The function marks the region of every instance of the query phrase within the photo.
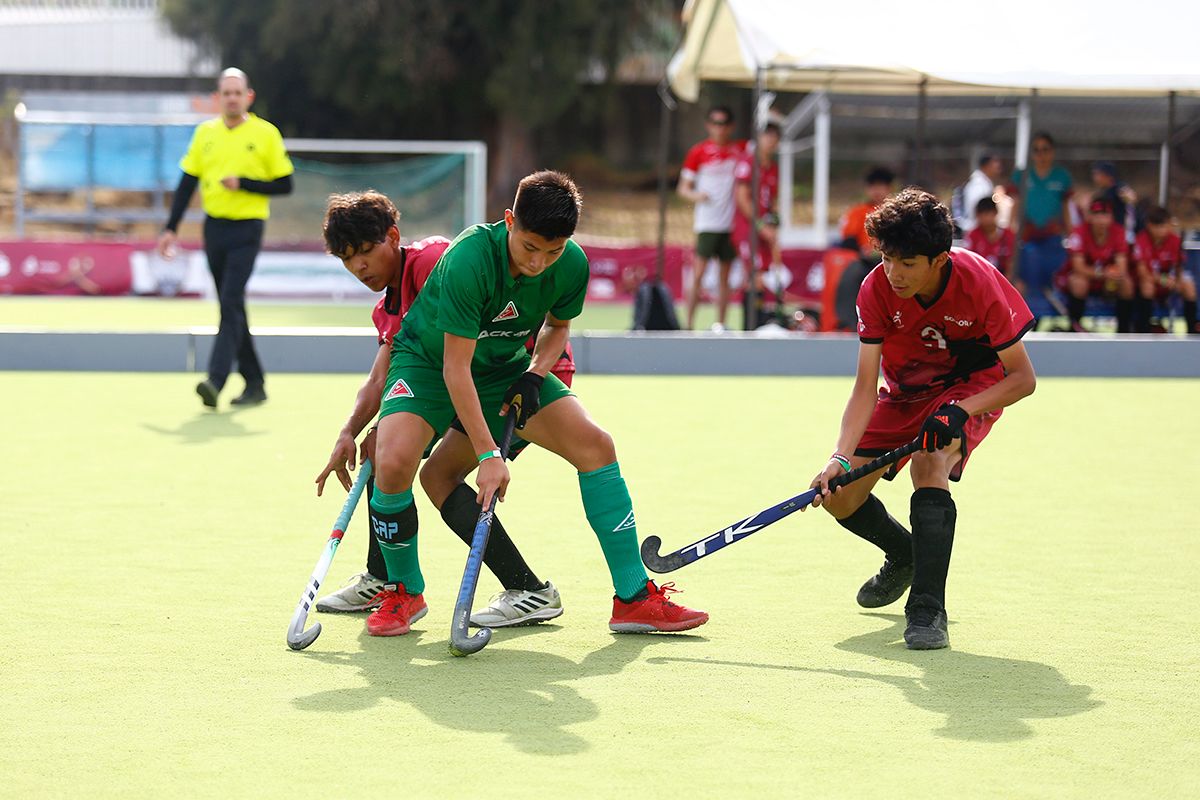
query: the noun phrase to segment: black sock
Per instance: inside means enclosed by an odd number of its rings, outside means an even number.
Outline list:
[[[1153,307],[1153,301],[1140,295],[1134,299],[1134,315],[1133,330],[1137,333],[1148,333],[1150,330],[1150,323]]]
[[[944,609],[945,603],[945,587],[953,542],[956,518],[956,508],[949,491],[938,488],[919,488],[912,494],[910,521],[913,533],[914,575],[907,605],[920,604],[923,597],[926,603],[931,599]]]
[[[383,582],[387,582],[387,568],[377,539],[373,534],[368,537],[368,550],[366,562],[367,572],[373,577]],[[374,492],[374,478],[370,477],[365,488],[368,495],[368,504]]]
[[[1193,300],[1184,300],[1183,305],[1183,314],[1186,325],[1186,333],[1191,334],[1200,333],[1197,327],[1197,301]]]
[[[1067,301],[1067,309],[1069,320],[1077,325],[1081,325],[1081,321],[1085,311],[1086,305],[1086,298],[1079,298],[1072,296],[1068,296]]]
[[[883,550],[889,561],[900,564],[910,564],[913,558],[912,539],[908,531],[889,514],[880,500],[871,493],[859,509],[847,517],[837,521],[841,526]]]
[[[1128,333],[1132,332],[1132,323],[1134,303],[1133,299],[1117,299],[1115,311],[1117,323],[1117,331],[1120,333]]]
[[[530,569],[505,530],[498,517],[493,517],[489,539],[484,555],[484,563],[506,589],[540,590],[545,586]],[[442,505],[441,516],[448,526],[469,546],[472,542],[475,527],[482,509],[476,501],[476,491],[465,484],[459,484],[451,493]]]

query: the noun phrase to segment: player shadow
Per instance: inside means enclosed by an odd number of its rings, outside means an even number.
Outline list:
[[[251,437],[263,435],[266,431],[251,431],[235,418],[243,409],[222,412],[202,411],[191,418],[183,421],[173,429],[142,422],[141,427],[159,435],[176,438],[183,444],[201,444],[218,439]]]
[[[1092,696],[1092,687],[1072,683],[1055,668],[1038,662],[979,655],[952,649],[937,651],[909,651],[901,642],[905,623],[903,615],[863,614],[888,621],[890,626],[852,637],[834,645],[837,649],[885,661],[917,667],[924,672],[921,677],[858,670],[826,669],[787,665],[684,659],[689,662],[837,675],[851,679],[876,681],[899,689],[912,705],[944,716],[944,724],[932,733],[943,738],[991,743],[1014,742],[1036,735],[1026,720],[1060,718],[1088,712],[1104,704]],[[893,732],[891,720],[880,717],[880,737]],[[650,658],[649,663],[679,659]]]
[[[304,651],[304,656],[332,665],[356,668],[368,685],[333,689],[294,698],[293,705],[303,711],[348,713],[368,709],[389,701],[410,705],[437,725],[459,731],[504,735],[506,743],[526,754],[551,756],[584,752],[591,743],[567,728],[599,718],[601,708],[578,691],[574,683],[589,678],[616,674],[640,658],[646,646],[670,647],[705,640],[698,636],[613,635],[611,642],[576,662],[562,656],[533,650],[498,648],[497,643],[555,631],[558,626],[542,625],[496,632],[494,641],[488,649],[464,659],[449,655],[445,638],[415,630],[404,637],[382,638],[361,634],[359,652]]]

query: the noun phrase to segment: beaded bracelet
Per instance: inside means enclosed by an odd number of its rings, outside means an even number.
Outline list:
[[[839,453],[835,453],[831,455],[830,459],[839,463],[847,473],[851,471],[851,464],[848,458]]]

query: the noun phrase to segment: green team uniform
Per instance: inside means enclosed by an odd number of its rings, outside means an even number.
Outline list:
[[[531,364],[524,342],[549,314],[566,321],[581,314],[589,277],[586,255],[573,240],[568,240],[563,253],[547,270],[535,277],[510,275],[507,226],[503,221],[468,228],[446,249],[405,317],[399,336],[395,339],[379,416],[408,411],[421,417],[439,434],[443,434],[456,414],[443,378],[445,333],[477,340],[471,371],[485,419],[498,442],[504,425],[499,413],[506,390]],[[540,394],[541,407],[572,393],[554,374],[546,375]]]

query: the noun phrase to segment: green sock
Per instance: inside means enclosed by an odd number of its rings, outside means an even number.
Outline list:
[[[411,489],[395,494],[386,493],[376,487],[369,504],[372,529],[380,547],[387,570],[389,583],[403,584],[407,593],[413,595],[422,594],[424,587],[424,580],[419,566],[417,541],[418,519]]]
[[[645,589],[648,577],[640,557],[639,544],[631,499],[617,461],[595,471],[579,473],[579,483],[586,516],[601,545],[612,579],[616,596],[628,602]]]

